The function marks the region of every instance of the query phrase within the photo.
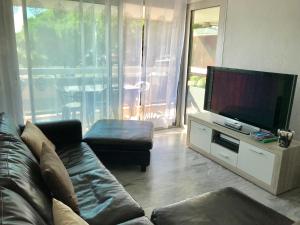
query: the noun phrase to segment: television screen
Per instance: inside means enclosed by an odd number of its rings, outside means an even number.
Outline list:
[[[278,128],[283,129],[287,129],[289,125],[289,120],[292,107],[295,88],[297,77],[296,75],[283,74],[245,70],[224,68],[220,67],[208,67],[206,86],[204,109],[221,115],[227,117],[264,129],[275,132]]]

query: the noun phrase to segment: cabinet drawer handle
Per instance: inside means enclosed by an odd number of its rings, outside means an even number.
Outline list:
[[[264,153],[253,149],[250,149],[251,151],[255,153],[260,155],[264,155]]]
[[[219,155],[226,159],[229,159],[229,156],[222,153],[219,153]]]

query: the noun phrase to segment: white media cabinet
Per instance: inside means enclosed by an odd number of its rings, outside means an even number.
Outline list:
[[[275,195],[279,194],[300,186],[300,142],[293,140],[289,148],[283,148],[279,147],[277,142],[268,143],[266,144],[255,141],[248,135],[243,134],[214,123],[210,113],[200,113],[196,114],[190,114],[188,117],[188,123],[187,144],[190,148],[215,161],[223,166]],[[214,139],[215,135],[224,135],[237,144],[237,148],[235,152],[215,142]]]

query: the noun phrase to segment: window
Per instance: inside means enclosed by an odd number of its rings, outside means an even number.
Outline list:
[[[222,66],[222,60],[223,44],[225,25],[227,0],[208,0],[195,3],[188,4],[188,22],[187,20],[188,31],[186,37],[186,41],[187,43],[185,47],[186,55],[183,80],[184,90],[182,94],[183,99],[182,122],[186,122],[187,115],[191,113],[195,113],[203,111],[206,80],[207,66]]]
[[[15,28],[17,43],[22,94],[25,120],[40,121],[45,121],[69,119],[80,119],[86,131],[97,119],[109,119],[118,118],[148,120],[154,122],[155,127],[165,127],[172,126],[175,120],[177,91],[183,42],[186,4],[180,0],[168,0],[159,6],[156,0],[132,0],[128,1],[110,0],[105,1],[99,0],[90,1],[86,0],[51,0],[47,1],[35,0],[14,0],[14,6]]]
[[[118,118],[119,107],[119,12],[118,1],[109,1],[109,4],[96,4],[83,1],[25,1],[28,5],[22,5],[22,1],[15,1],[14,11],[16,36],[18,53],[22,94],[25,120],[42,121],[65,119],[80,119],[87,128],[94,122],[95,118]]]
[[[188,87],[187,92],[186,113],[194,113],[199,112],[203,110],[205,89],[205,85],[207,70],[207,66],[211,66],[215,65],[216,60],[216,54],[218,34],[219,19],[220,7],[214,7],[210,8],[202,9],[192,11],[192,17],[190,39],[190,47],[188,73],[188,79],[187,83]]]

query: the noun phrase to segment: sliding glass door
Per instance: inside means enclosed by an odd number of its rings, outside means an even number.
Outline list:
[[[87,1],[66,1],[61,0],[41,1],[37,0],[27,1],[20,1],[16,0],[14,6],[15,28],[19,61],[21,85],[25,120],[41,121],[67,119],[80,119],[86,129],[94,123],[95,118],[118,118],[120,101],[119,63],[119,1],[95,1],[91,3]]]
[[[180,0],[166,0],[163,4],[156,0],[55,0],[14,0],[14,16],[24,116],[24,120],[43,121],[74,119],[80,119],[86,131],[97,119],[131,119],[152,121],[155,127],[166,128],[173,125],[175,121],[177,93],[181,56],[183,47],[186,3]]]
[[[186,11],[185,12],[186,4],[183,0],[167,0],[162,2],[155,0],[145,0],[142,12],[137,9],[131,11],[136,16],[127,21],[124,28],[126,40],[131,43],[135,41],[136,45],[131,45],[136,53],[132,58],[125,57],[125,68],[124,85],[123,118],[145,120],[153,122],[156,128],[167,128],[174,125],[176,116],[177,89],[180,71],[180,64],[183,47],[184,37],[184,30]],[[130,27],[136,27],[135,33],[131,32]],[[128,55],[129,48],[124,52]]]
[[[212,66],[216,64],[216,55],[219,23],[220,7],[218,6],[216,7],[205,8],[196,10],[191,12],[190,40],[189,53],[188,65],[187,82],[186,105],[185,114],[192,113],[196,113],[202,111],[203,109],[205,90],[205,85],[207,69],[207,66]]]

